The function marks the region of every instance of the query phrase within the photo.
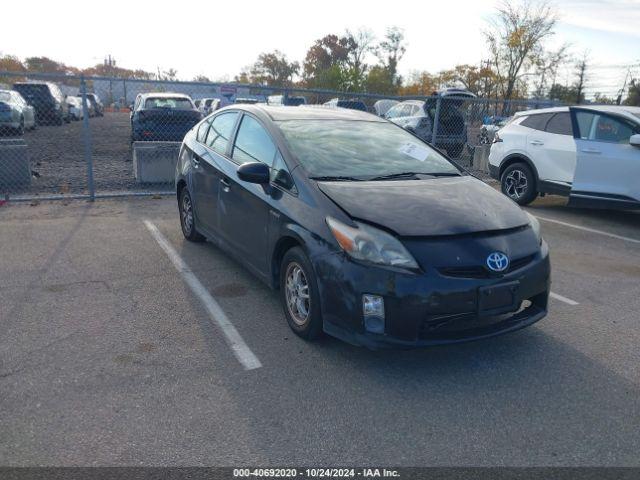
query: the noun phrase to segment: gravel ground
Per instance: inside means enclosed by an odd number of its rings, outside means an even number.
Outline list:
[[[76,194],[87,193],[87,168],[84,156],[83,122],[79,121],[61,126],[40,126],[34,131],[27,131],[24,136],[32,173],[32,182],[29,188],[11,189],[9,193],[25,195]],[[130,146],[130,128],[128,111],[120,113],[105,113],[104,117],[91,118],[89,123],[91,133],[94,169],[94,184],[97,192],[103,192],[125,190],[164,190],[171,185],[144,186],[137,184],[134,179]]]

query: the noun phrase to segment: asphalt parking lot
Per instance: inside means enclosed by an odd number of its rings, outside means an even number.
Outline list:
[[[211,244],[189,244],[181,236],[174,197],[0,206],[1,275],[0,280],[0,465],[372,465],[419,466],[640,465],[640,217],[638,213],[572,210],[553,196],[538,200],[528,211],[541,218],[543,233],[551,248],[554,293],[548,317],[528,329],[481,342],[417,350],[368,351],[328,338],[312,345],[299,339],[288,328],[276,295]],[[226,342],[220,323],[184,279],[191,273],[218,305],[258,363],[247,368]],[[167,254],[167,246],[175,253],[174,264]],[[177,257],[184,265],[174,268]]]

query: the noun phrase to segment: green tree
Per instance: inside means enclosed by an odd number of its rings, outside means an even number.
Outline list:
[[[625,105],[636,106],[640,106],[640,80],[636,79],[632,79],[629,86],[628,95],[624,103]]]
[[[349,40],[345,37],[341,37],[331,34],[316,40],[307,52],[303,64],[302,74],[304,85],[311,88],[322,88],[340,90],[344,89],[347,83],[346,75],[345,71],[349,53]]]
[[[575,85],[566,86],[557,83],[553,83],[549,89],[548,94],[548,98],[551,100],[558,101],[562,103],[572,104],[575,103],[578,95],[578,91]],[[584,93],[580,93],[580,102],[584,102]]]
[[[300,67],[298,62],[289,62],[286,56],[281,52],[277,50],[269,53],[261,53],[258,57],[257,61],[251,66],[250,71],[251,83],[273,86],[282,87],[290,86],[292,84],[294,75],[298,74]]]
[[[391,95],[397,95],[398,91],[398,87],[394,83],[387,69],[380,65],[375,65],[369,69],[365,81],[365,88],[367,92]]]

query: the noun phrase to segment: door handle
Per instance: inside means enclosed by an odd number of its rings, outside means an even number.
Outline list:
[[[601,152],[601,151],[594,148],[587,148],[580,150],[585,153],[596,154],[600,154]]]
[[[538,146],[543,145],[544,145],[544,142],[539,140],[533,140],[529,142],[530,144]]]
[[[225,193],[228,192],[229,192],[231,185],[229,181],[225,178],[221,178],[220,181],[221,186],[222,184],[222,189]]]

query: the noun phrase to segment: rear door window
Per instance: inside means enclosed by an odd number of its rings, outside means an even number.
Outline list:
[[[552,113],[545,113],[543,114],[534,114],[529,116],[522,121],[520,125],[533,129],[537,130],[544,131],[548,122],[554,114]]]
[[[573,134],[572,124],[570,114],[567,112],[562,112],[554,115],[547,123],[546,127],[546,131],[549,133],[564,135],[568,135],[572,136]]]
[[[208,132],[205,144],[215,151],[220,154],[226,154],[227,147],[238,116],[238,112],[226,112],[215,117],[211,123],[211,127]]]

